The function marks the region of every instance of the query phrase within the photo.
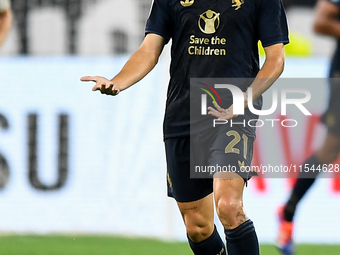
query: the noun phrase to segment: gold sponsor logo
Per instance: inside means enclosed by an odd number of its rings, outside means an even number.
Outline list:
[[[215,55],[215,56],[226,55],[226,49],[223,49],[213,48],[209,46],[208,47],[200,46],[190,46],[188,49],[188,53],[191,55],[206,55],[210,56]]]
[[[198,27],[204,34],[211,35],[207,37],[197,37],[194,35],[189,36],[189,42],[190,46],[188,48],[188,55],[215,56],[225,56],[227,52],[226,53],[226,49],[227,39],[212,35],[210,34],[214,34],[219,27],[220,23],[220,13],[211,10],[207,10],[199,16],[198,23]]]
[[[207,10],[207,11],[200,15],[199,22],[198,20],[198,25],[201,31],[206,34],[211,34],[215,33],[218,28],[220,24],[220,13],[217,13],[211,10]]]
[[[236,10],[240,9],[242,4],[244,4],[244,0],[232,0],[233,5],[231,6],[236,8],[234,9]]]
[[[190,42],[191,46],[189,46],[188,51],[189,55],[215,55],[217,56],[222,55],[226,55],[226,49],[222,48],[216,48],[216,46],[221,45],[226,45],[227,41],[226,38],[220,38],[217,36],[215,36],[211,38],[206,38],[194,37],[196,36],[191,34],[189,44]]]
[[[195,0],[186,0],[184,1],[180,1],[181,5],[184,7],[188,7],[192,5],[193,5],[194,1]]]

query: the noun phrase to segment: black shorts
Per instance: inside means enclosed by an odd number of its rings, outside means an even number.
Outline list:
[[[168,196],[175,198],[179,202],[189,202],[198,200],[213,192],[213,174],[220,170],[223,171],[235,172],[243,178],[246,183],[254,174],[248,171],[251,163],[253,151],[253,144],[255,140],[255,135],[254,131],[237,126],[231,127],[225,125],[217,128],[207,130],[199,134],[186,137],[182,137],[165,139],[165,144],[167,163],[167,176]]]

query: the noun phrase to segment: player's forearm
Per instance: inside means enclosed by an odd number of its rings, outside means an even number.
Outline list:
[[[157,63],[164,46],[164,38],[156,34],[148,34],[145,38],[141,46],[130,58],[119,73],[111,80],[115,85],[115,87],[121,91],[129,87],[137,82],[147,75],[155,66]]]
[[[284,48],[282,44],[275,46],[269,46],[274,47],[266,51],[266,59],[263,65],[251,86],[252,90],[252,99],[254,100],[257,98],[269,88],[282,73],[284,69],[285,56],[284,52]]]
[[[0,14],[0,46],[3,43],[12,25],[13,15],[11,9],[9,9],[4,12]]]
[[[154,57],[147,52],[142,50],[139,50],[133,54],[127,62],[122,69],[112,80],[112,81],[119,89],[121,91],[131,86],[140,80],[148,74],[154,67],[158,61],[158,56],[154,55]]]

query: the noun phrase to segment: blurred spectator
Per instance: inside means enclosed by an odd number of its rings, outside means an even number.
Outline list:
[[[297,208],[300,202],[314,183],[319,173],[325,171],[330,164],[336,161],[340,153],[340,116],[339,107],[340,103],[339,99],[340,91],[339,81],[340,73],[340,20],[340,4],[339,0],[319,0],[316,6],[316,11],[313,29],[316,33],[334,38],[337,42],[337,46],[333,54],[330,64],[330,68],[328,76],[329,80],[330,92],[327,111],[321,116],[321,121],[327,128],[327,134],[325,140],[320,148],[315,153],[305,160],[302,165],[303,171],[299,173],[297,181],[291,193],[287,202],[279,208],[278,217],[280,221],[278,235],[277,245],[282,255],[293,255],[295,252],[293,241],[293,235],[294,223],[293,219]]]
[[[13,18],[12,11],[11,7],[10,0],[0,0],[0,46],[2,45],[12,25]]]

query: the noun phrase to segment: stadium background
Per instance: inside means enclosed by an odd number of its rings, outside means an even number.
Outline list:
[[[118,72],[129,56],[141,44],[145,22],[152,0],[13,0],[12,5],[15,17],[13,29],[0,51],[0,228],[1,233],[26,234],[76,233],[155,237],[167,240],[186,241],[184,226],[173,200],[166,198],[165,181],[165,160],[162,139],[162,124],[168,75],[169,45],[165,50],[157,67],[142,81],[114,99],[91,92],[91,84],[80,83],[79,78],[84,75],[98,75],[111,77]],[[325,109],[328,91],[326,82],[320,86],[309,86],[305,79],[300,84],[312,92],[312,99],[307,108],[313,112],[313,119],[298,115],[300,125],[293,131],[276,126],[269,131],[265,128],[258,130],[258,141],[255,148],[254,164],[268,164],[274,158],[284,164],[299,163],[321,143],[326,130],[317,122],[317,117]],[[333,40],[314,35],[311,29],[315,2],[299,1],[286,3],[292,43],[288,46],[286,67],[282,78],[322,78],[326,77],[329,57],[334,47]],[[307,195],[297,213],[295,238],[298,243],[340,244],[339,198],[340,194],[339,179],[321,178]],[[286,198],[291,185],[289,179],[274,179],[252,180],[245,192],[245,208],[255,223],[261,244],[275,242],[276,229],[275,210]]]

